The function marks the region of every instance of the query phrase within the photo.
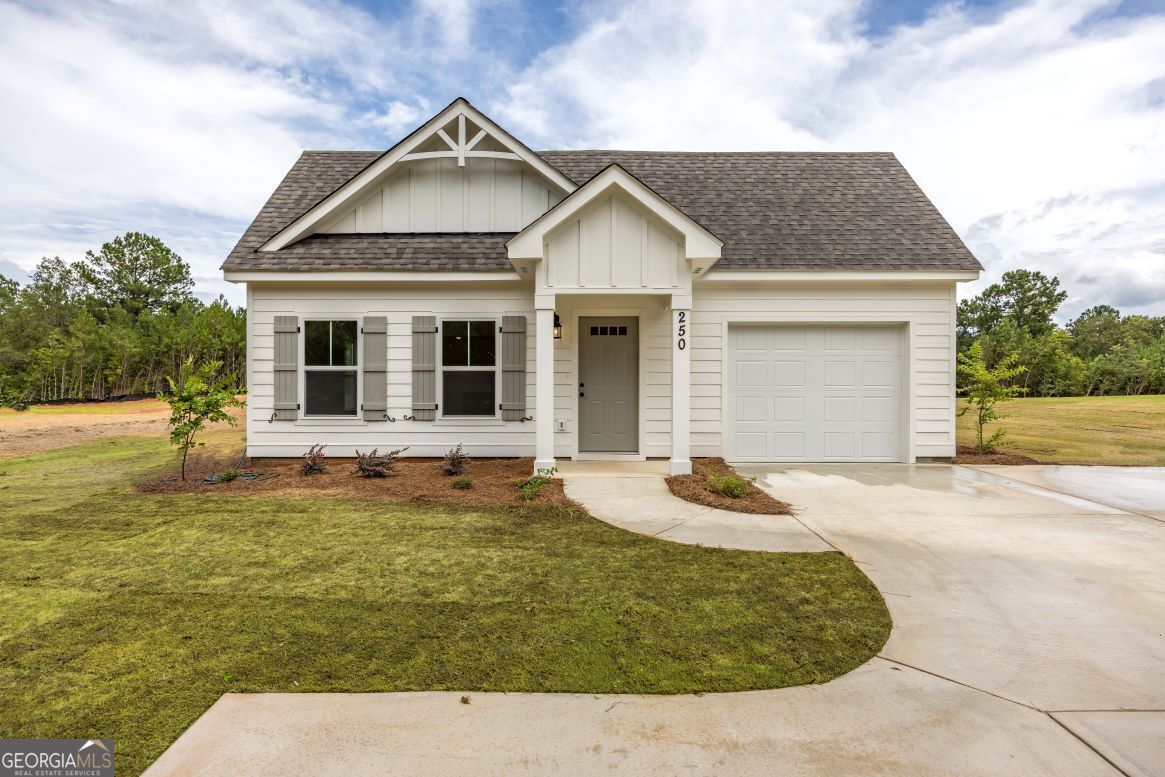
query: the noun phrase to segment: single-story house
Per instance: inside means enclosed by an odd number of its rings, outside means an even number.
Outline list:
[[[982,267],[892,153],[691,153],[602,150],[534,151],[460,98],[385,152],[306,151],[291,168],[223,264],[226,280],[246,284],[250,456],[298,456],[317,442],[339,457],[361,450],[405,448],[414,456],[440,456],[460,442],[474,456],[535,456],[535,467],[552,467],[557,459],[668,459],[672,473],[689,472],[691,456],[722,456],[733,462],[911,462],[951,458],[955,451],[955,320],[957,283],[976,279]]]

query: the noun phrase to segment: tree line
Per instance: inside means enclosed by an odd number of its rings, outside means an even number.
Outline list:
[[[974,343],[980,344],[987,367],[998,365],[1011,358],[1025,369],[1012,380],[1029,396],[1135,395],[1165,393],[1165,316],[1123,315],[1111,305],[1092,306],[1062,327],[1053,318],[1067,297],[1057,278],[1035,271],[1021,269],[1005,272],[1000,283],[991,285],[980,294],[959,303],[957,311],[958,350],[968,356]]]
[[[131,231],[87,253],[82,260],[70,263],[57,257],[42,259],[25,285],[0,275],[0,403],[15,406],[64,399],[104,399],[125,395],[155,393],[165,388],[167,375],[177,377],[186,363],[221,362],[223,372],[245,378],[245,309],[231,306],[222,296],[208,305],[195,298],[189,264],[156,237]]]

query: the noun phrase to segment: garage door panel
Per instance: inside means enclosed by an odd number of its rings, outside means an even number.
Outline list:
[[[898,367],[898,361],[883,360],[873,361],[863,361],[861,372],[863,388],[870,388],[874,387],[883,388],[895,387],[899,382]]]
[[[901,349],[901,331],[895,328],[867,327],[861,330],[861,350],[865,352],[880,351],[895,353],[899,353]]]
[[[883,432],[862,432],[861,439],[862,448],[861,453],[863,458],[870,459],[877,459],[896,460],[899,454],[896,449],[896,435],[891,431]]]
[[[767,411],[770,401],[768,397],[761,395],[757,396],[737,396],[736,401],[736,420],[741,423],[766,422],[771,420]]]
[[[755,351],[764,353],[769,351],[772,334],[772,330],[758,327],[748,327],[735,331],[735,347],[738,352]]]
[[[846,327],[831,327],[823,330],[824,351],[853,351],[857,348],[858,334],[856,328]]]
[[[858,420],[856,411],[857,399],[850,396],[844,397],[828,396],[823,399],[823,419],[826,423],[837,422],[853,422]]]
[[[756,327],[749,327],[741,331],[752,330],[771,333],[774,351],[806,351],[806,333],[804,329],[785,328],[781,329],[771,329]]]
[[[780,422],[785,422],[789,421],[802,422],[806,420],[806,399],[801,396],[793,397],[775,396],[772,398],[773,404],[773,421]]]
[[[861,401],[861,419],[862,423],[894,422],[896,417],[895,406],[897,399],[889,396],[879,397],[862,396]]]
[[[902,372],[903,328],[891,326],[733,326],[729,328],[726,455],[737,460],[778,461],[893,461],[902,459],[902,419],[903,405]]]
[[[802,361],[773,361],[773,385],[783,387],[795,386],[802,387],[806,385],[806,363]]]
[[[835,431],[833,432],[825,432],[823,437],[824,447],[823,457],[827,460],[836,459],[854,459],[857,455],[856,432],[850,431]]]
[[[805,434],[800,432],[774,432],[773,437],[773,455],[775,459],[790,459],[797,460],[802,459],[806,456]]]
[[[768,383],[768,362],[759,360],[743,360],[736,363],[734,372],[736,380],[735,384],[740,387],[766,387]]]
[[[858,371],[856,363],[852,360],[842,361],[832,361],[824,361],[823,367],[824,385],[831,387],[855,387]]]
[[[767,456],[766,433],[762,431],[737,432],[733,438],[739,456],[747,458],[763,458]]]

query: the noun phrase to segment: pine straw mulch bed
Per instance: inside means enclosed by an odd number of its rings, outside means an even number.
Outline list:
[[[668,487],[675,496],[690,502],[734,512],[773,515],[783,514],[792,515],[793,511],[791,505],[776,499],[749,482],[747,494],[740,497],[732,497],[712,491],[709,486],[709,479],[714,474],[737,474],[721,457],[692,459],[693,474],[667,477]]]
[[[964,445],[957,445],[956,456],[953,461],[954,464],[1016,465],[1035,465],[1044,463],[1036,459],[1023,455],[996,451],[983,454],[977,453],[974,446]]]
[[[462,476],[472,480],[472,488],[461,490],[452,486],[459,476],[447,476],[442,473],[440,459],[400,458],[394,471],[384,478],[366,478],[355,475],[355,460],[350,458],[328,458],[326,472],[310,475],[301,474],[301,459],[256,459],[248,461],[217,456],[203,457],[187,463],[187,480],[183,482],[174,471],[160,478],[138,484],[138,491],[150,493],[194,493],[199,494],[285,496],[304,498],[369,499],[405,502],[525,504],[517,482],[527,480],[533,471],[533,459],[473,459]],[[576,506],[564,493],[562,481],[556,479],[549,482],[530,504],[554,504]],[[201,482],[204,477],[219,474],[234,466],[240,473],[251,471],[264,475],[259,479],[212,483]]]

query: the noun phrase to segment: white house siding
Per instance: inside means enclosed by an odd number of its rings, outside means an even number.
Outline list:
[[[565,421],[565,431],[555,431],[555,457],[568,458],[577,452],[578,385],[577,362],[578,318],[590,316],[639,316],[640,399],[639,424],[640,454],[647,457],[669,457],[671,453],[671,359],[669,295],[558,295],[555,308],[564,326],[563,339],[555,341],[555,419]]]
[[[527,316],[527,415],[535,415],[534,381],[535,328],[532,293],[529,284],[486,282],[478,284],[348,284],[320,283],[249,284],[248,336],[250,340],[248,415],[248,451],[251,456],[299,456],[315,443],[326,443],[331,456],[351,456],[355,450],[410,448],[408,456],[441,456],[460,441],[473,456],[528,456],[534,453],[534,427],[532,422],[470,421],[405,422],[403,416],[411,414],[411,320],[414,315],[458,316],[518,314]],[[356,419],[304,419],[267,423],[274,405],[274,319],[275,315],[359,317],[370,315],[388,317],[388,412],[397,422],[367,422]]]
[[[692,319],[691,384],[691,449],[694,456],[722,455],[725,350],[728,325],[735,322],[808,323],[850,322],[907,324],[907,414],[909,453],[912,457],[953,457],[955,444],[954,369],[954,330],[955,282],[836,282],[760,282],[744,285],[707,280],[695,283]]]
[[[505,159],[469,158],[462,167],[452,158],[438,158],[406,163],[379,188],[353,208],[349,208],[334,217],[322,231],[328,233],[517,232],[561,200],[565,193],[524,163]]]
[[[689,273],[684,265],[682,237],[625,196],[608,196],[590,205],[575,217],[558,226],[545,240],[545,267],[538,275],[546,290],[591,289],[686,289],[689,285]]]
[[[536,417],[534,294],[529,284],[484,282],[480,284],[452,283],[341,284],[337,283],[249,283],[248,335],[251,343],[248,448],[252,456],[299,456],[313,443],[324,442],[333,456],[350,455],[356,449],[411,447],[407,455],[438,456],[461,441],[472,455],[527,456],[534,454],[534,422],[408,422],[402,417],[411,414],[411,320],[413,315],[501,315],[508,312],[527,316],[527,414]],[[771,282],[740,284],[697,280],[694,292],[691,338],[691,434],[692,456],[722,455],[725,340],[730,322],[817,323],[841,322],[900,323],[907,325],[908,440],[913,457],[946,457],[954,455],[954,282]],[[388,412],[396,423],[325,419],[267,422],[273,407],[273,328],[275,315],[360,317],[380,314],[388,317]],[[638,315],[640,319],[640,454],[649,457],[670,457],[671,383],[670,294],[558,293],[555,306],[564,326],[564,338],[555,342],[555,456],[566,459],[577,452],[577,336],[579,316]]]

